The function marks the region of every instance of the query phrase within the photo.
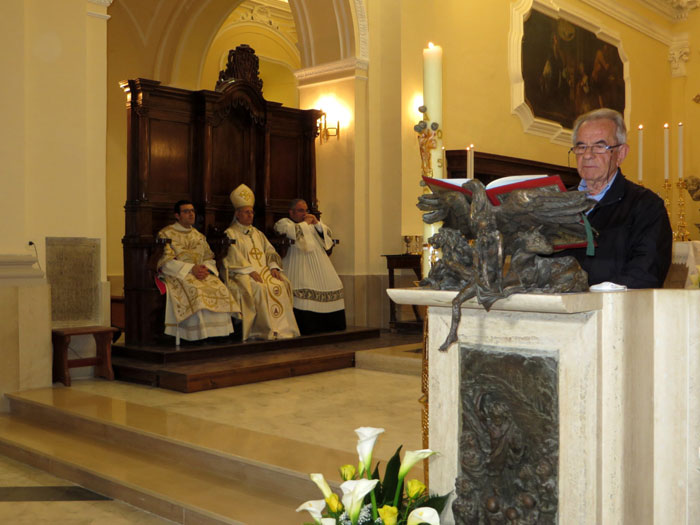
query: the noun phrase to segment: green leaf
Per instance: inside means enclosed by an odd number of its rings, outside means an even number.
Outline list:
[[[382,483],[382,491],[383,495],[380,501],[384,504],[392,505],[398,482],[398,474],[401,464],[400,453],[402,446],[399,446],[394,454],[387,464],[385,471],[384,479]],[[400,510],[402,506],[402,502],[400,500],[398,508]]]
[[[442,496],[432,495],[424,502],[419,507],[429,507],[433,508],[440,514],[441,514],[448,500],[451,493],[448,493]]]

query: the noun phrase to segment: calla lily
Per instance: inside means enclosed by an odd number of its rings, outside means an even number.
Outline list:
[[[339,486],[343,492],[342,502],[348,515],[351,519],[352,525],[356,525],[358,521],[359,516],[365,496],[374,489],[379,480],[358,479],[360,480],[350,480],[346,481]]]
[[[407,519],[406,525],[419,525],[423,523],[427,523],[431,525],[440,525],[440,520],[438,512],[434,509],[429,507],[421,507],[413,510],[409,515]]]
[[[314,520],[316,524],[321,524],[322,512],[325,507],[325,500],[311,500],[304,503],[297,508],[296,512],[304,511],[308,511]]]
[[[412,479],[406,482],[406,493],[410,499],[416,499],[422,495],[425,491],[426,487],[424,483],[417,479]]]
[[[349,465],[344,465],[340,467],[340,474],[343,481],[348,481],[346,480],[354,479],[356,473],[356,469],[353,465],[347,464]]]
[[[385,505],[382,508],[378,509],[378,513],[381,518],[384,525],[397,525],[398,511],[396,507]]]
[[[401,492],[403,481],[406,475],[416,463],[433,455],[436,453],[429,449],[422,449],[415,451],[407,451],[404,456],[404,459],[402,460],[398,475],[398,480],[393,505],[398,507],[398,502]]]
[[[357,450],[359,458],[360,476],[365,472],[369,473],[371,470],[371,465],[372,453],[377,437],[384,432],[384,428],[362,427],[355,429],[358,438]]]
[[[319,488],[323,494],[324,498],[327,500],[332,493],[330,488],[324,477],[322,473],[310,473],[310,478]]]
[[[398,477],[402,480],[415,464],[437,453],[429,449],[420,449],[422,450],[411,451],[407,451],[401,464],[399,471]]]
[[[322,518],[321,521],[321,525],[337,525],[337,523],[335,519],[333,518]]]

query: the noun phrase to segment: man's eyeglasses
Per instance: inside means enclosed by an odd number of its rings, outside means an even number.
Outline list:
[[[578,144],[570,148],[569,152],[573,153],[577,156],[584,155],[589,148],[591,153],[597,155],[604,154],[610,151],[623,145],[623,144],[612,145],[598,144],[587,145],[583,144]]]

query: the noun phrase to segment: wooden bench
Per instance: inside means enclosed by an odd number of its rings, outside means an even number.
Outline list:
[[[53,357],[53,382],[61,381],[66,386],[71,386],[70,368],[89,366],[95,366],[95,375],[110,380],[114,379],[111,361],[111,346],[113,334],[118,331],[116,328],[107,326],[85,326],[83,327],[76,327],[56,329],[52,329]],[[68,359],[68,347],[72,336],[79,335],[89,335],[93,335],[96,345],[96,357],[76,359]]]

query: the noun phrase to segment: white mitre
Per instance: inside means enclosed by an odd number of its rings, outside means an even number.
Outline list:
[[[253,206],[255,201],[254,193],[248,186],[244,184],[240,184],[237,188],[232,191],[230,195],[230,199],[235,209],[247,206]]]

